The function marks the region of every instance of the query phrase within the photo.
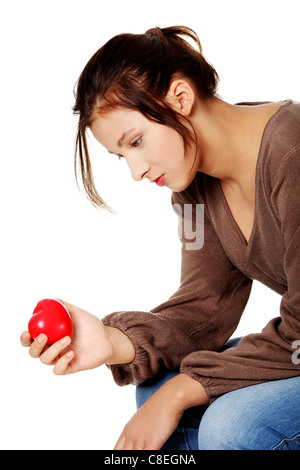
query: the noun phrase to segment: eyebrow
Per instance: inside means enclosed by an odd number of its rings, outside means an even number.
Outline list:
[[[131,132],[135,130],[135,128],[133,128],[129,130],[125,132],[124,132],[120,138],[117,143],[118,147],[122,147],[123,143],[125,139]]]

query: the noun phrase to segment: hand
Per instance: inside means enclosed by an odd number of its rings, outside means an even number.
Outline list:
[[[47,338],[43,333],[33,340],[29,332],[24,332],[21,337],[21,344],[25,347],[29,347],[29,353],[34,358],[40,358],[41,362],[48,365],[54,365],[54,373],[58,375],[64,375],[94,368],[106,363],[116,363],[115,361],[123,359],[124,362],[134,360],[134,349],[132,343],[121,331],[105,326],[100,319],[81,309],[71,304],[61,301],[67,308],[71,316],[73,327],[73,335],[72,339],[67,337],[50,346],[46,346]]]
[[[177,427],[183,413],[185,409],[198,405],[207,403],[209,399],[202,385],[198,382],[185,374],[180,374],[168,381],[149,398],[144,404],[135,414],[125,427],[115,446],[115,450],[160,450],[165,443],[173,433]]]
[[[160,450],[164,444],[175,430],[177,427],[182,414],[175,406],[171,397],[163,389],[164,386],[151,396],[135,414],[125,427],[113,450]]]

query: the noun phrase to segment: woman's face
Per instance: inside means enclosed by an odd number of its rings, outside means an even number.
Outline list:
[[[91,126],[91,130],[95,138],[111,153],[124,157],[132,173],[133,179],[137,181],[148,178],[150,182],[156,182],[160,186],[166,186],[173,191],[178,192],[184,190],[193,180],[197,171],[197,161],[194,150],[189,149],[185,151],[182,137],[176,131],[169,127],[153,122],[137,111],[123,108],[118,108],[102,117],[97,115]]]

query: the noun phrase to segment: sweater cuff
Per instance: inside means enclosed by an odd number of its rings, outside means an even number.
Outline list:
[[[209,398],[209,402],[207,404],[208,406],[220,396],[215,394],[216,392],[213,382],[209,377],[200,376],[194,372],[194,368],[193,368],[182,366],[180,369],[180,373],[183,373],[187,375],[198,382],[202,385],[206,393]]]
[[[142,371],[147,369],[148,355],[146,350],[143,346],[143,339],[139,333],[139,329],[134,327],[128,317],[129,312],[115,312],[103,318],[102,321],[105,326],[116,328],[123,332],[131,341],[135,350],[135,358],[132,362],[125,364],[105,364],[111,370],[114,380],[118,386],[123,386],[130,384],[137,385],[143,382],[147,377],[144,378]],[[125,321],[125,313],[127,317]]]

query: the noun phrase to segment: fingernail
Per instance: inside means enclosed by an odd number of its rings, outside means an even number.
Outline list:
[[[64,345],[70,342],[71,341],[70,337],[66,337],[61,340],[61,344],[65,344]]]
[[[69,351],[66,355],[67,357],[71,357],[75,354],[74,353],[73,351]]]
[[[45,341],[45,336],[44,335],[40,335],[37,339],[37,341],[40,345],[41,344]]]

